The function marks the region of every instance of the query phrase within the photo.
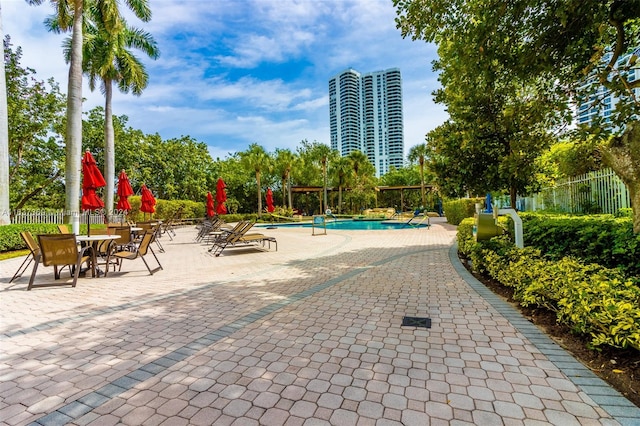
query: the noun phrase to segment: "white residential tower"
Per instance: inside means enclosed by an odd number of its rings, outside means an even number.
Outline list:
[[[343,157],[355,150],[361,150],[375,167],[377,177],[381,176],[388,172],[391,166],[398,168],[403,166],[404,155],[402,85],[400,70],[395,68],[363,74],[350,68],[329,79],[330,139],[332,149],[338,150]]]

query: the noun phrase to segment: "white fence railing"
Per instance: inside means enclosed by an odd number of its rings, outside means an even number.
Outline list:
[[[64,224],[64,210],[52,211],[30,210],[16,210],[11,213],[11,224],[32,224],[36,223],[49,224]],[[80,224],[86,224],[88,220],[90,224],[105,224],[105,216],[100,213],[92,213],[90,214],[84,213],[79,215],[79,220]],[[111,215],[111,222],[117,223],[127,220],[121,215]]]
[[[553,187],[545,188],[540,192],[531,197],[521,198],[519,208],[526,211],[551,210],[573,213],[604,213],[615,214],[620,208],[631,208],[630,192],[620,178],[610,169],[603,169],[560,181]]]

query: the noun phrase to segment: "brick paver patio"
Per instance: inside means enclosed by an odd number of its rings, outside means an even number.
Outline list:
[[[310,229],[280,227],[263,231],[277,238],[279,251],[264,252],[253,249],[226,249],[220,257],[210,256],[205,245],[194,242],[195,228],[181,228],[173,241],[163,236],[164,253],[157,254],[165,270],[150,276],[141,260],[125,263],[122,272],[110,272],[107,278],[80,278],[76,288],[56,287],[25,291],[29,276],[7,283],[23,258],[0,261],[0,311],[2,332],[0,344],[0,420],[3,424],[146,425],[492,425],[640,425],[640,409],[613,390],[467,273],[455,257],[455,228],[436,218],[431,229],[406,229],[391,231],[328,231],[327,235],[312,236]],[[404,316],[431,318],[431,328],[402,326]],[[52,279],[52,268],[39,268],[38,280]]]

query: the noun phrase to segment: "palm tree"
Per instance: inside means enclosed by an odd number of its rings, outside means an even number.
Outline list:
[[[318,158],[322,168],[323,187],[324,201],[324,210],[322,210],[326,212],[328,208],[327,191],[327,167],[332,151],[330,147],[324,144],[316,144],[314,147],[314,155]]]
[[[105,31],[97,31],[94,43],[88,45],[96,51],[89,50],[90,63],[88,69],[90,90],[94,90],[97,78],[101,79],[101,89],[105,96],[105,158],[104,173],[107,183],[105,201],[107,208],[107,214],[110,214],[114,204],[115,160],[115,148],[112,109],[112,86],[115,82],[122,93],[130,92],[139,97],[148,84],[148,75],[144,66],[128,49],[133,47],[139,49],[153,59],[159,58],[159,51],[155,41],[151,35],[141,30],[128,27],[123,19],[123,29],[112,37]]]
[[[95,90],[97,80],[101,81],[101,90],[105,97],[105,119],[104,123],[105,143],[104,176],[107,184],[105,190],[105,203],[107,215],[111,215],[114,204],[115,161],[115,147],[112,108],[112,86],[115,82],[122,93],[130,92],[139,97],[148,84],[148,75],[144,66],[140,61],[129,49],[134,48],[142,51],[155,60],[159,55],[159,50],[155,41],[151,35],[139,29],[129,27],[117,9],[111,12],[113,19],[104,23],[105,12],[101,9],[105,2],[89,2],[88,6],[83,49],[83,71],[88,74],[90,90]],[[145,22],[151,19],[151,11],[148,5],[148,0],[137,0],[129,4],[138,18]],[[67,39],[63,48],[68,61],[70,56],[71,40]],[[52,27],[55,28],[56,23],[52,22]]]
[[[261,181],[261,172],[270,167],[271,158],[264,148],[256,143],[252,143],[247,151],[239,153],[241,164],[249,171],[254,171],[256,176],[258,209],[258,217],[261,217],[262,213]]]
[[[351,170],[352,172],[352,165],[347,157],[338,157],[332,164],[332,171],[337,181],[338,186],[339,190],[338,205],[338,212],[342,214],[342,190],[348,182],[347,178]]]
[[[413,163],[417,161],[420,167],[421,188],[421,192],[422,206],[426,206],[425,190],[424,169],[425,159],[428,154],[428,149],[426,143],[424,143],[412,147],[409,152],[408,157],[409,161]]]
[[[366,155],[360,151],[356,150],[349,153],[348,158],[351,164],[352,168],[354,172],[354,176],[356,184],[359,182],[359,177],[360,177],[359,173],[361,169],[365,168],[367,163],[370,164]]]
[[[83,30],[82,26],[84,6],[84,0],[51,0],[52,5],[56,6],[56,16],[60,23],[60,30],[65,32],[72,29],[72,36],[68,85],[65,144],[66,152],[65,177],[65,220],[69,222],[73,221],[73,231],[77,232],[79,209],[80,178],[82,147],[82,60]],[[41,5],[45,0],[26,0],[30,5]]]
[[[281,173],[279,173],[282,180],[282,203],[283,207],[287,207],[286,198],[288,195],[288,205],[289,209],[292,209],[292,201],[290,180],[291,176],[291,171],[296,161],[296,157],[290,149],[276,149],[275,167]]]
[[[5,225],[10,224],[9,206],[9,176],[8,119],[7,97],[4,58],[4,40],[0,40],[0,51],[3,59],[0,65],[0,225]],[[4,34],[2,25],[1,8],[0,4],[0,34]]]

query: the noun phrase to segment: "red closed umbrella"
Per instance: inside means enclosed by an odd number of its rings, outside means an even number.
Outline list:
[[[226,186],[222,178],[219,178],[217,182],[216,195],[216,205],[215,210],[218,215],[227,214],[227,210],[224,204],[227,198],[225,190]]]
[[[88,149],[81,160],[83,176],[82,189],[81,208],[83,211],[87,211],[87,232],[90,234],[89,212],[104,208],[104,203],[98,196],[96,192],[97,189],[106,185],[106,182],[102,174],[97,166],[96,161]]]
[[[119,199],[116,208],[119,210],[127,212],[131,210],[131,206],[127,198],[135,193],[132,188],[128,177],[124,169],[120,172],[118,179],[117,192]]]
[[[210,218],[214,216],[214,202],[213,197],[210,191],[209,190],[207,194],[206,211],[206,216]]]
[[[271,213],[275,210],[273,200],[273,194],[271,188],[268,188],[267,191],[266,196],[267,212]]]
[[[155,212],[155,207],[156,201],[151,191],[147,188],[144,183],[141,188],[141,205],[140,210],[144,213],[149,213],[151,214]]]

